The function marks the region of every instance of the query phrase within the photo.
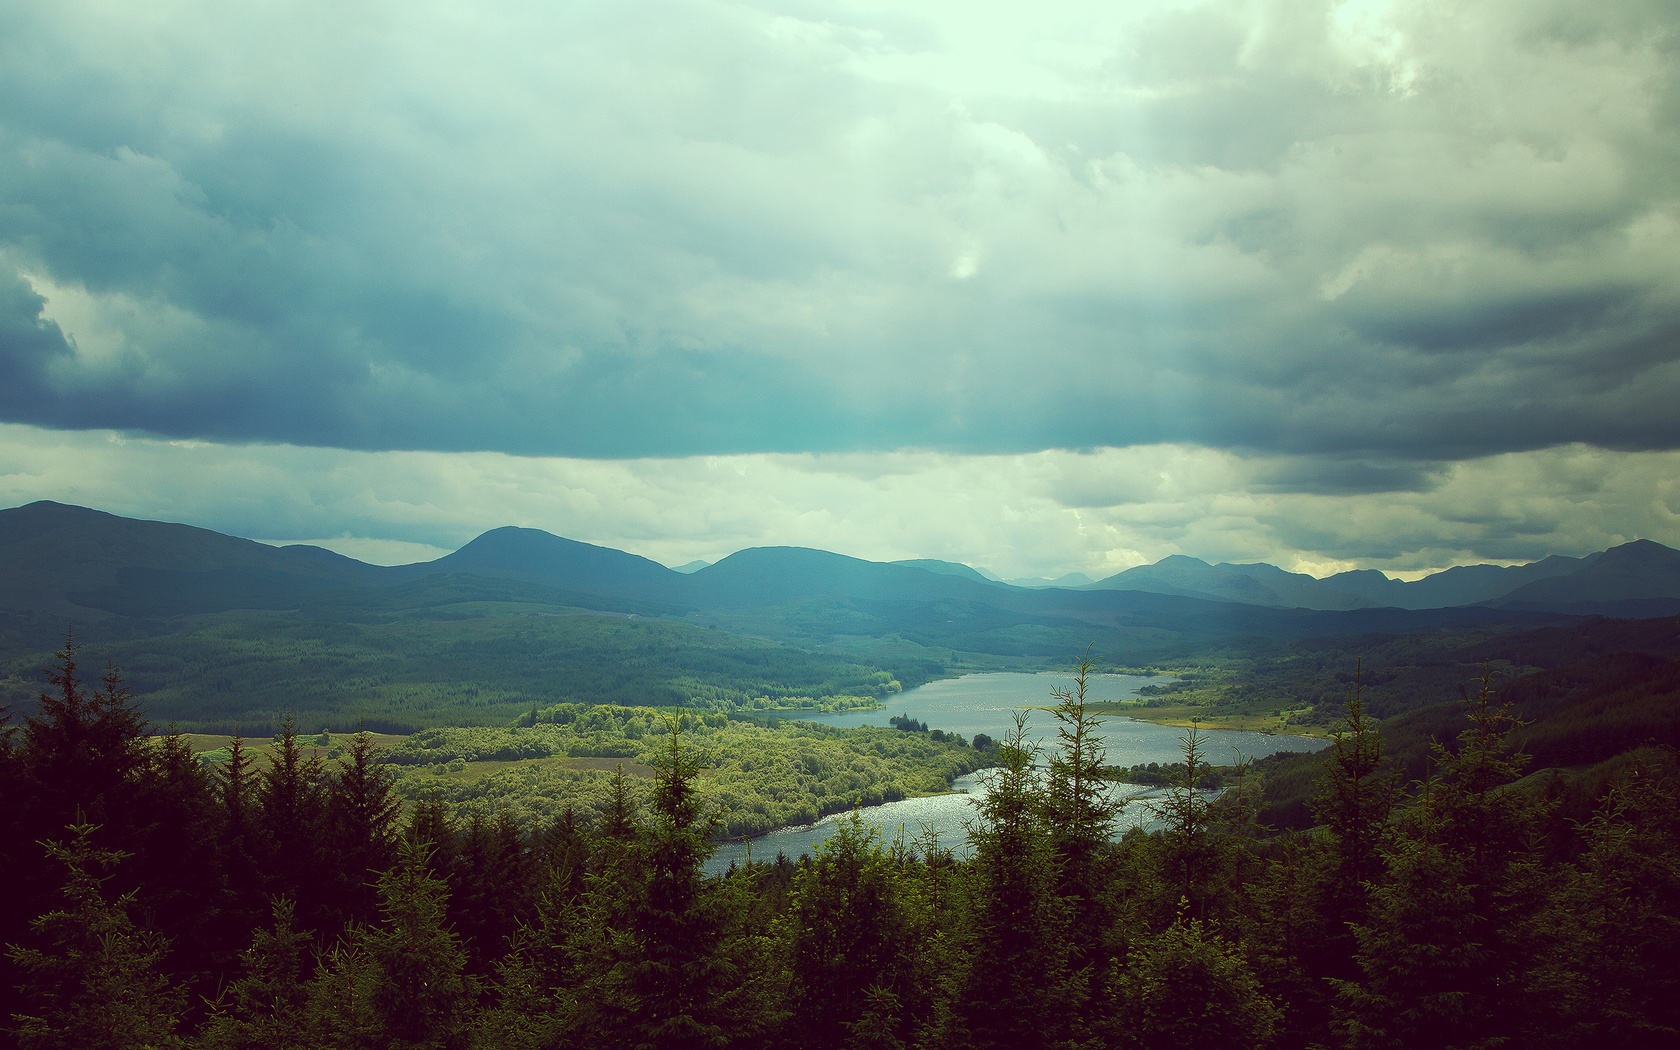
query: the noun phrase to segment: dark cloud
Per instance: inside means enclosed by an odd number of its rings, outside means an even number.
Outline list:
[[[1321,457],[1315,479],[1285,472],[1256,483],[1299,492],[1414,491],[1443,460],[1581,442],[1631,450],[1680,447],[1680,296],[1676,292],[1674,45],[1657,6],[1636,17],[1568,5],[1483,4],[1450,34],[1405,3],[1392,5],[1397,36],[1354,41],[1317,7],[1288,16],[1214,4],[1139,18],[1054,91],[1023,88],[1003,70],[982,89],[948,86],[936,58],[966,61],[932,14],[885,21],[840,5],[760,10],[669,4],[629,10],[499,7],[497,15],[385,26],[348,9],[319,24],[281,12],[143,21],[85,4],[8,10],[0,31],[0,415],[58,428],[116,427],[168,436],[370,449],[482,450],[597,457],[922,448],[985,453],[1174,442]]]
[[[1259,464],[1250,483],[1252,489],[1259,492],[1300,493],[1318,495],[1361,495],[1382,493],[1425,492],[1439,484],[1442,464],[1410,460],[1385,462],[1325,455],[1302,459],[1284,459]]]

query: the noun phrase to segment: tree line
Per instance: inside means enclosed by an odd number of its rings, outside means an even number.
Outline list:
[[[989,792],[978,804],[967,860],[933,840],[888,841],[853,815],[808,859],[779,858],[707,877],[715,819],[696,787],[701,770],[678,725],[662,736],[652,792],[639,797],[619,774],[609,806],[589,821],[568,813],[535,827],[501,817],[458,824],[432,803],[400,812],[388,772],[364,737],[330,767],[306,755],[290,726],[260,771],[240,754],[208,770],[174,736],[148,743],[143,719],[113,669],[88,686],[68,644],[49,673],[50,691],[0,750],[4,866],[11,889],[0,927],[7,949],[3,995],[12,1038],[22,1047],[936,1047],[1480,1047],[1669,1046],[1680,1032],[1680,774],[1673,752],[1654,748],[1630,755],[1585,820],[1558,822],[1546,793],[1521,790],[1510,718],[1485,678],[1465,699],[1465,729],[1420,781],[1403,786],[1383,767],[1381,742],[1355,688],[1313,804],[1320,826],[1313,834],[1266,834],[1251,782],[1213,796],[1195,788],[1204,764],[1197,733],[1187,735],[1182,778],[1158,800],[1157,830],[1112,838],[1116,807],[1083,691],[1089,663],[1057,697],[1058,741],[1040,757],[1018,731],[999,743]]]

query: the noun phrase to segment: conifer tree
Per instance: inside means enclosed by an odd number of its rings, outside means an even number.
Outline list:
[[[323,784],[324,764],[318,755],[307,756],[298,741],[295,723],[288,714],[274,746],[270,765],[260,773],[257,792],[257,820],[266,886],[271,895],[296,899],[299,920],[308,927],[320,927],[325,919],[323,894],[326,881],[319,852],[324,830],[325,802]]]
[[[927,931],[910,907],[911,877],[882,845],[880,829],[866,826],[855,809],[817,849],[811,863],[796,874],[783,924],[786,958],[791,975],[790,1003],[800,1041],[812,1047],[839,1047],[865,1032],[892,1043],[910,1037],[902,1007],[924,990],[916,986],[919,943]]]
[[[133,784],[146,762],[146,723],[114,666],[108,666],[97,687],[89,690],[82,678],[78,656],[81,647],[68,632],[64,646],[44,673],[50,687],[39,694],[36,714],[26,717],[10,748],[6,771],[10,780],[4,806],[9,834],[0,848],[0,868],[8,888],[8,907],[0,909],[0,940],[10,943],[24,939],[30,918],[56,907],[62,883],[57,866],[41,849],[39,842],[63,840],[67,826],[93,826],[97,846],[116,851],[131,848]],[[9,1012],[17,1005],[14,976],[0,971],[0,1012]]]
[[[97,827],[83,823],[69,827],[69,841],[44,843],[48,855],[65,869],[64,908],[43,914],[30,925],[40,947],[9,946],[8,954],[22,976],[26,1010],[15,1016],[12,1033],[20,1050],[127,1050],[138,1047],[169,1047],[180,1045],[174,1031],[184,998],[161,974],[160,963],[166,947],[159,938],[136,929],[128,914],[134,895],[108,901],[101,888],[109,873],[127,855],[92,844]]]
[[[680,742],[680,716],[668,722],[668,745],[658,761],[648,824],[643,834],[644,886],[631,919],[640,957],[628,966],[628,985],[639,1004],[641,1041],[673,1049],[711,1045],[732,1034],[741,1035],[743,997],[735,962],[724,943],[729,931],[727,902],[705,879],[702,866],[716,848],[710,835],[720,822],[699,795],[699,762]]]
[[[446,923],[447,887],[429,873],[425,846],[409,841],[400,847],[397,866],[380,878],[378,887],[382,920],[378,927],[363,935],[366,954],[377,974],[370,1002],[390,1047],[451,1047],[463,1042],[466,1025],[465,1009],[473,989],[464,974],[465,951]]]
[[[51,689],[39,695],[37,714],[25,718],[19,755],[30,794],[27,804],[37,823],[53,835],[71,823],[98,824],[120,818],[104,827],[106,835],[117,835],[127,826],[121,819],[128,784],[145,762],[147,723],[114,665],[108,665],[96,690],[84,689],[77,659],[80,646],[70,637],[46,673]]]
[[[958,978],[948,1039],[972,1046],[1030,1048],[1052,1045],[1067,1035],[1069,1024],[1078,1012],[1078,990],[1068,978],[1066,950],[1066,911],[1056,893],[1057,863],[1034,762],[1038,747],[1026,742],[1025,716],[1017,713],[1016,724],[998,748],[999,765],[989,775],[986,795],[975,803],[979,818],[969,832],[974,855],[968,866],[969,922],[965,968]]]
[[[1492,1045],[1515,1036],[1527,1009],[1523,973],[1536,947],[1531,919],[1544,900],[1531,842],[1541,815],[1538,804],[1518,792],[1498,790],[1517,777],[1523,759],[1512,751],[1507,734],[1513,723],[1507,708],[1494,703],[1491,671],[1485,667],[1477,695],[1464,697],[1471,726],[1461,734],[1457,753],[1437,748],[1439,769],[1402,813],[1382,853],[1386,874],[1371,896],[1369,922],[1356,927],[1362,980],[1340,984],[1349,1036],[1364,1045],[1415,1045],[1421,1041],[1445,1048]]]
[[[1072,686],[1053,688],[1051,695],[1058,703],[1052,711],[1057,721],[1058,747],[1050,752],[1047,809],[1050,827],[1065,868],[1073,870],[1087,868],[1092,856],[1106,844],[1124,801],[1112,796],[1102,767],[1107,753],[1099,732],[1102,719],[1089,712],[1087,705],[1088,678],[1097,668],[1087,652],[1077,666]]]
[[[272,928],[255,929],[250,946],[240,955],[244,974],[232,983],[227,998],[216,1003],[216,1011],[207,1023],[199,1044],[205,1050],[290,1050],[310,1045],[313,1034],[308,1005],[313,954],[312,937],[294,927],[294,903],[282,897],[272,901]]]
[[[215,770],[215,789],[220,802],[222,826],[217,838],[217,865],[226,883],[228,924],[239,931],[255,927],[266,909],[262,868],[263,853],[258,825],[258,777],[252,753],[241,736],[236,733],[228,746],[228,757]]]
[[[1382,747],[1373,721],[1365,712],[1362,696],[1362,677],[1358,672],[1345,707],[1344,727],[1332,735],[1331,756],[1319,781],[1319,796],[1311,803],[1313,811],[1329,833],[1334,868],[1329,893],[1331,906],[1338,912],[1329,919],[1335,924],[1363,922],[1366,886],[1378,878],[1383,865],[1379,850],[1394,800],[1393,777],[1381,773]]]
[[[215,984],[211,971],[231,959],[242,943],[245,931],[223,920],[227,899],[215,843],[223,821],[211,776],[173,725],[168,733],[145,750],[145,762],[132,780],[125,807],[130,824],[120,838],[134,854],[122,867],[117,884],[136,889],[135,899],[147,927],[162,934],[172,944],[167,963],[178,980],[194,982],[193,992],[208,994]]]
[[[1629,773],[1613,784],[1584,830],[1587,838],[1584,853],[1561,873],[1545,910],[1536,916],[1534,936],[1546,946],[1531,956],[1532,965],[1522,980],[1535,991],[1529,1027],[1523,1034],[1530,1045],[1552,1047],[1621,1047],[1668,1046],[1680,1040],[1680,761],[1671,749],[1640,749]]]
[[[1276,1007],[1265,997],[1240,951],[1209,932],[1201,921],[1182,916],[1169,929],[1136,943],[1119,986],[1118,1002],[1106,1028],[1109,1045],[1130,1050],[1163,1050],[1189,1045],[1201,1050],[1246,1050],[1267,1045],[1280,1016]]]
[[[1084,974],[1087,1000],[1099,996],[1107,968],[1099,964],[1105,934],[1113,925],[1115,916],[1103,905],[1106,899],[1098,862],[1105,851],[1124,800],[1113,795],[1103,769],[1106,751],[1099,731],[1102,721],[1087,708],[1087,683],[1096,666],[1088,651],[1078,663],[1072,685],[1053,689],[1058,746],[1050,753],[1045,803],[1048,827],[1057,856],[1057,892],[1068,912],[1068,968]]]
[[[1209,767],[1205,757],[1206,737],[1193,725],[1180,737],[1185,771],[1156,809],[1164,823],[1162,845],[1165,886],[1171,892],[1178,907],[1187,908],[1190,919],[1205,921],[1209,918],[1218,873],[1221,844],[1215,840],[1213,807],[1210,800],[1199,786]]]
[[[361,731],[354,736],[326,790],[325,815],[329,852],[337,883],[331,890],[336,913],[349,921],[368,922],[374,918],[376,899],[373,883],[378,874],[389,869],[396,860],[398,838],[395,827],[401,803],[392,790],[393,776],[379,760],[371,736]]]

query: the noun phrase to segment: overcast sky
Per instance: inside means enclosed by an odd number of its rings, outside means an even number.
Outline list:
[[[278,541],[317,541],[374,561],[428,558],[499,524],[522,524],[679,563],[761,544],[808,544],[868,558],[941,557],[1014,575],[1105,574],[1175,553],[1325,572],[1359,565],[1397,572],[1586,552],[1642,536],[1680,546],[1680,5],[1660,0],[1459,2],[751,3],[280,3],[62,1],[0,5],[0,506],[47,498]]]

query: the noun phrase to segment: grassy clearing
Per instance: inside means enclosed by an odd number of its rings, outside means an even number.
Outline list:
[[[204,761],[219,765],[225,758],[234,739],[232,735],[181,733],[181,737],[191,751]],[[318,756],[324,760],[336,758],[356,734],[333,733],[327,735],[327,744],[318,743],[321,734],[299,735],[298,740],[306,758]],[[244,738],[244,745],[259,769],[265,764],[272,762],[275,746],[269,738]],[[382,749],[394,747],[409,739],[405,734],[368,733],[375,746]],[[146,739],[153,744],[160,743],[162,736],[154,735]]]

